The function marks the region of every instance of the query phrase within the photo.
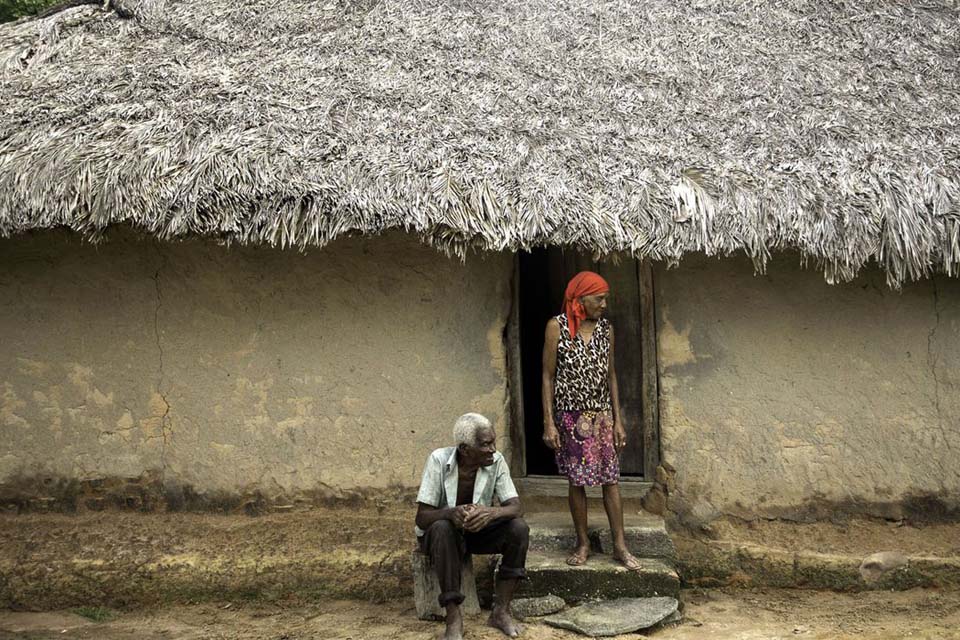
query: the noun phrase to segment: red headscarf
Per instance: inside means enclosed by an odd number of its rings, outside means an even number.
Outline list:
[[[581,322],[586,318],[586,312],[579,298],[590,295],[605,293],[609,291],[609,285],[600,275],[589,271],[582,271],[574,276],[567,285],[564,298],[564,312],[566,316],[571,339],[575,338]]]

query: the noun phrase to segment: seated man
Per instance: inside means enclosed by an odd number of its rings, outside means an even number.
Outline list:
[[[496,601],[488,623],[511,637],[519,635],[521,628],[511,617],[510,603],[519,579],[524,578],[529,528],[522,518],[522,508],[505,460],[496,450],[494,428],[488,420],[480,414],[468,413],[457,419],[453,430],[455,446],[435,450],[427,459],[417,499],[418,509],[416,516],[417,533],[421,551],[429,556],[438,576],[441,591],[439,602],[446,610],[446,631],[441,637],[447,640],[463,638],[463,621],[460,606],[465,597],[460,591],[461,565],[465,553],[502,554],[496,589]],[[499,499],[499,506],[493,506],[494,495]]]

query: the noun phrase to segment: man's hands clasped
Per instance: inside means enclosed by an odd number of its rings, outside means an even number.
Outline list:
[[[476,505],[469,504],[467,505],[460,505],[453,508],[450,519],[456,528],[464,529],[464,522],[471,508]]]
[[[451,515],[451,519],[455,526],[463,529],[469,532],[475,532],[479,531],[493,523],[497,518],[497,508],[474,504],[468,504],[455,507]]]

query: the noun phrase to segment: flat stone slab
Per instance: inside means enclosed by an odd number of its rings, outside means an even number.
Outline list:
[[[629,571],[608,555],[592,554],[585,565],[573,567],[566,564],[567,552],[530,551],[528,555],[526,566],[528,579],[520,582],[517,593],[517,597],[559,596],[569,603],[601,599],[654,597],[659,596],[678,596],[680,588],[679,577],[674,569],[660,560],[645,558],[640,558],[641,570]]]
[[[591,637],[604,637],[625,634],[652,627],[675,613],[678,608],[678,600],[672,597],[655,597],[653,598],[626,598],[585,604],[545,618],[544,622],[552,626],[575,631]]]
[[[511,610],[514,616],[520,619],[524,619],[532,617],[543,616],[555,613],[564,609],[566,605],[565,601],[561,598],[552,594],[547,596],[532,598],[522,598],[513,600],[511,604]]]

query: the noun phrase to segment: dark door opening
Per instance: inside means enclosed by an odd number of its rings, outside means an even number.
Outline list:
[[[577,252],[551,247],[519,253],[519,325],[526,466],[527,475],[558,475],[553,454],[542,442],[543,418],[541,387],[543,338],[547,321],[561,312],[564,291],[568,280],[580,270],[592,270],[603,276],[612,286],[608,316],[615,328],[616,342],[615,359],[622,415],[628,434],[628,444],[621,457],[621,474],[625,476],[642,476],[644,465],[643,436],[641,338],[640,330],[641,314],[638,265],[636,260],[626,259],[616,264],[610,262],[598,263]]]

